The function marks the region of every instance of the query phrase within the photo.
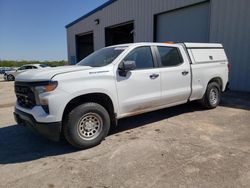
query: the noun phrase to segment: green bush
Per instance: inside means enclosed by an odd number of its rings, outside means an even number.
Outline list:
[[[64,60],[60,61],[23,61],[25,60],[21,61],[5,60],[0,60],[0,67],[19,67],[23,65],[30,64],[46,64],[52,67],[67,65],[69,63],[66,61],[62,61]]]

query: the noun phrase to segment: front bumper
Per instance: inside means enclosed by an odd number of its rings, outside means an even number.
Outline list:
[[[60,139],[62,124],[61,122],[45,123],[40,123],[35,120],[33,116],[27,113],[21,111],[17,109],[15,109],[14,116],[15,119],[18,124],[21,125],[26,126],[38,133],[51,140],[55,141],[59,141]]]

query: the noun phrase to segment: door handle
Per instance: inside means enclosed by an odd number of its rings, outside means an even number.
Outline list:
[[[149,76],[151,80],[152,79],[155,79],[159,77],[159,74],[153,74]]]
[[[190,72],[186,71],[183,71],[182,74],[184,76],[185,76]]]

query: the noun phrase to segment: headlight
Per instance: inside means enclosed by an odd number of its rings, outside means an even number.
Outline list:
[[[49,114],[49,110],[48,99],[45,97],[40,96],[40,94],[45,93],[47,93],[53,91],[57,88],[58,84],[58,82],[56,81],[52,81],[48,82],[41,83],[37,86],[35,86],[33,87],[35,91],[34,90],[35,94],[36,102],[37,105],[41,105],[41,106],[47,114]]]
[[[38,86],[36,86],[35,89],[37,92],[39,94],[53,91],[54,90],[55,90],[58,85],[58,82],[54,81],[52,82],[47,83],[49,84]]]

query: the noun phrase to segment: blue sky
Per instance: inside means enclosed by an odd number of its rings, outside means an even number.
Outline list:
[[[71,22],[94,9],[107,1],[108,0],[0,0],[0,60],[38,60],[42,61],[47,60],[67,60],[67,53],[66,32],[65,25]]]

